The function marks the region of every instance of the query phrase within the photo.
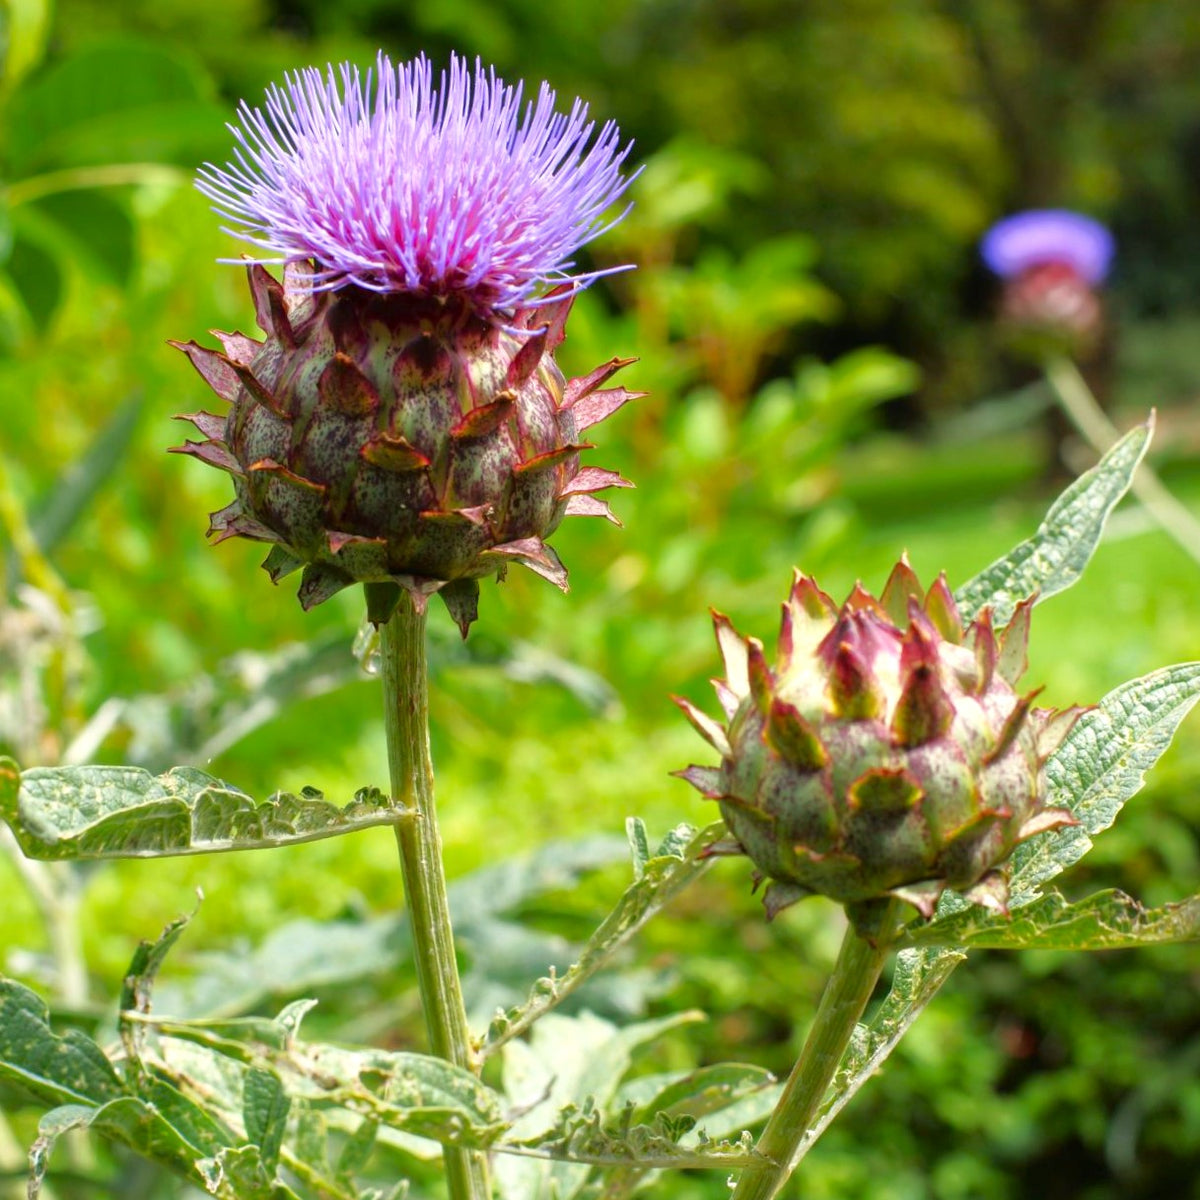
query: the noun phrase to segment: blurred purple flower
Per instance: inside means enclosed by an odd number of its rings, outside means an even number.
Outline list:
[[[268,89],[264,110],[240,104],[233,161],[220,168],[205,164],[196,185],[235,226],[226,231],[277,256],[259,262],[317,261],[316,289],[327,290],[353,285],[374,291],[462,297],[483,313],[536,303],[538,293],[564,281],[580,288],[606,272],[572,273],[574,251],[622,218],[603,223],[603,215],[632,181],[619,170],[631,147],[621,145],[615,123],[606,122],[595,137],[586,104],[577,99],[567,115],[555,111],[555,92],[543,83],[534,102],[522,102],[522,85],[508,86],[477,59],[473,73],[465,60],[454,55],[435,89],[431,64],[423,55],[396,67],[382,52],[364,80],[353,64],[301,70]]]
[[[1045,209],[1024,211],[1002,220],[989,229],[981,243],[982,258],[991,271],[1002,279],[1011,279],[1035,267],[1053,263],[1066,265],[1092,287],[1104,282],[1115,250],[1111,233],[1095,220],[1068,210]]]

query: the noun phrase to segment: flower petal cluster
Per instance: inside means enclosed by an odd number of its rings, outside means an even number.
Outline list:
[[[575,251],[610,226],[603,218],[631,181],[620,169],[629,151],[612,121],[596,130],[585,103],[577,100],[566,115],[555,110],[555,93],[543,82],[534,101],[524,102],[522,85],[508,86],[489,69],[453,56],[437,82],[425,56],[396,66],[383,53],[365,77],[350,63],[298,71],[268,90],[264,109],[240,104],[233,162],[201,168],[197,186],[234,225],[228,231],[273,255],[253,261],[285,263],[315,260],[314,290],[352,286],[376,292],[403,292],[432,297],[463,296],[482,314],[526,306],[554,283],[585,284],[603,272],[573,273]]]
[[[1069,812],[1047,806],[1043,766],[1081,711],[1033,708],[1034,693],[1020,695],[1014,687],[1025,666],[1031,600],[1019,605],[1007,628],[995,632],[989,609],[965,627],[943,576],[926,592],[902,558],[878,600],[858,586],[840,609],[811,579],[798,573],[784,609],[776,664],[768,664],[761,641],[740,636],[724,616],[715,615],[716,637],[725,662],[726,679],[713,682],[728,723],[720,725],[685,700],[678,701],[697,730],[722,755],[720,767],[692,766],[678,773],[719,805],[732,837],[711,852],[746,854],[771,882],[764,899],[769,916],[806,895],[823,894],[847,905],[852,919],[889,894],[911,903],[927,918],[947,886],[990,908],[1003,910],[1007,897],[1006,861],[1018,842],[1075,821]]]
[[[1114,252],[1114,241],[1108,229],[1093,219],[1070,210],[1054,209],[1039,209],[1020,212],[993,225],[984,236],[980,249],[984,262],[995,275],[1006,280],[1019,276],[1032,269],[1050,264],[1059,264],[1069,268],[1091,287],[1099,286],[1107,276]]]

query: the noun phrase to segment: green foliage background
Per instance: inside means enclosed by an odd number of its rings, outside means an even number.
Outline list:
[[[1123,425],[1161,407],[1157,465],[1185,499],[1200,503],[1194,402],[1200,383],[1200,11],[1139,1],[727,0],[442,0],[437,4],[304,0],[62,0],[52,12],[29,0],[7,0],[1,163],[6,192],[0,234],[0,493],[26,511],[90,631],[73,661],[35,655],[16,570],[10,568],[0,644],[1,751],[52,763],[106,700],[133,697],[96,756],[162,767],[217,744],[198,764],[256,795],[313,784],[340,801],[386,777],[377,685],[346,674],[359,600],[344,595],[309,616],[259,571],[254,546],[204,544],[204,514],[226,503],[224,479],[162,450],[183,436],[168,418],[207,403],[202,384],[165,340],[253,325],[241,272],[212,260],[240,252],[187,183],[200,160],[225,158],[232,105],[299,64],[458,50],[494,63],[505,78],[545,79],[619,121],[645,164],[631,218],[594,248],[599,259],[640,265],[580,300],[563,357],[576,374],[615,354],[641,356],[628,381],[651,395],[606,426],[596,459],[640,483],[616,501],[626,529],[569,521],[554,540],[573,577],[567,599],[530,577],[487,590],[467,656],[439,611],[434,746],[450,873],[457,877],[552,840],[618,833],[631,812],[658,831],[713,816],[670,772],[705,751],[666,699],[674,691],[701,701],[717,665],[706,608],[769,640],[793,564],[843,595],[858,577],[877,586],[902,548],[925,578],[944,568],[957,584],[1033,529],[1050,492],[1044,397],[996,349],[975,241],[992,219],[1030,203],[1078,206],[1113,224],[1122,249],[1110,300],[1114,330],[1092,380]],[[787,1195],[875,1200],[1200,1197],[1200,961],[1193,946],[1091,955],[981,953],[926,1013],[887,1069],[834,1126]],[[765,927],[742,863],[722,863],[644,934],[618,980],[583,1001],[620,1019],[698,1006],[712,1017],[665,1039],[654,1069],[738,1057],[784,1072],[799,1046],[839,935],[837,910],[811,901]],[[137,942],[207,897],[168,973],[203,972],[206,953],[245,954],[284,923],[392,913],[402,900],[390,834],[370,832],[281,852],[108,866],[88,876],[82,918],[97,1021]],[[1162,663],[1200,657],[1196,598],[1200,567],[1127,509],[1080,587],[1037,610],[1030,675],[1053,704],[1088,700]],[[1194,892],[1200,872],[1200,737],[1194,724],[1068,887],[1074,895],[1116,885],[1153,904]],[[325,1028],[404,1047],[420,1043],[415,994],[371,975],[321,991]],[[321,640],[347,651],[325,675],[284,681],[273,719],[232,740],[229,704],[279,647]],[[54,984],[35,912],[8,860],[0,859],[0,968],[46,988]],[[581,939],[622,885],[620,870],[598,870],[568,889],[530,900],[523,915],[560,939]],[[55,507],[99,441],[117,464],[76,517]],[[167,1197],[177,1185],[115,1159],[113,1195]],[[655,1194],[686,1200],[723,1196],[722,1178],[660,1179]],[[507,1003],[524,978],[479,980],[475,1002]],[[520,681],[547,672],[547,653],[581,668],[567,684]],[[42,721],[18,688],[23,663],[47,699]],[[0,1097],[19,1134],[30,1127],[11,1096]],[[59,1195],[89,1194],[65,1178]]]

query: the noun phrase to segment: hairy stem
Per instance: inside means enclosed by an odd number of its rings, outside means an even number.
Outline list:
[[[428,696],[424,614],[417,612],[408,594],[403,591],[394,612],[381,629],[380,645],[390,777],[394,804],[405,806],[415,819],[397,822],[395,829],[399,849],[420,995],[432,1053],[461,1067],[477,1071],[463,1000],[447,898],[440,834],[437,827],[428,728]],[[486,1158],[482,1153],[447,1147],[444,1156],[450,1200],[488,1200],[490,1193]]]
[[[813,1024],[801,1054],[755,1149],[768,1161],[743,1169],[731,1200],[772,1200],[791,1174],[793,1158],[809,1127],[813,1124],[855,1028],[875,988],[890,947],[882,937],[876,945],[863,939],[851,925],[847,930],[831,976],[824,991]],[[879,927],[890,929],[891,921]]]

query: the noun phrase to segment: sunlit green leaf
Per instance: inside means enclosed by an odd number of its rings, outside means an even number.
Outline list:
[[[634,1121],[645,1124],[660,1112],[675,1116],[689,1116],[699,1119],[727,1109],[750,1095],[768,1089],[776,1082],[771,1073],[760,1067],[741,1063],[722,1063],[664,1076],[639,1077],[621,1090],[621,1098],[635,1104]]]
[[[196,1165],[207,1155],[223,1151],[222,1141],[229,1136],[183,1096],[162,1084],[149,1101],[126,1095],[98,1106],[70,1105],[55,1109],[45,1115],[39,1125],[39,1135],[30,1152],[30,1198],[36,1198],[55,1142],[65,1133],[75,1129],[89,1129],[126,1145],[144,1157],[162,1164],[198,1182],[201,1177]]]
[[[161,44],[125,37],[93,42],[41,73],[13,98],[6,133],[12,173],[18,178],[44,166],[85,161],[113,162],[129,157],[118,144],[123,129],[130,139],[147,136],[137,128],[147,121],[165,120],[211,101],[210,85],[204,75],[181,54]],[[208,134],[223,132],[219,119]]]
[[[499,1158],[495,1168],[497,1184],[506,1200],[557,1196],[567,1200],[583,1185],[589,1172],[581,1163],[604,1160],[632,1164],[635,1142],[650,1137],[663,1153],[677,1153],[676,1140],[694,1127],[695,1119],[686,1114],[658,1113],[652,1124],[634,1131],[634,1104],[627,1104],[615,1115],[608,1112],[623,1077],[632,1065],[634,1050],[682,1023],[697,1019],[700,1014],[684,1013],[620,1028],[586,1011],[573,1018],[555,1013],[543,1016],[533,1028],[528,1041],[511,1041],[504,1048],[504,1085],[511,1107],[520,1113],[507,1137],[494,1148],[501,1151],[509,1143],[538,1154]]]
[[[1179,724],[1200,698],[1200,662],[1167,667],[1120,686],[1103,698],[1097,706],[1084,712],[1045,766],[1050,805],[1069,808],[1080,824],[1036,837],[1018,847],[1013,856],[1012,906],[1018,906],[1038,895],[1037,886],[1081,858],[1091,846],[1091,837],[1110,826],[1127,800],[1141,789],[1145,774],[1169,746]]]
[[[362,789],[343,809],[327,801],[314,789],[305,789],[298,795],[280,792],[259,803],[224,782],[194,768],[180,766],[158,777],[138,768],[114,766],[33,768],[22,773],[15,804],[11,788],[0,787],[0,816],[10,824],[25,854],[36,859],[75,859],[166,856],[281,846],[323,838],[402,820],[403,816],[377,788]]]
[[[4,55],[1,91],[10,93],[41,59],[49,31],[52,5],[49,0],[5,0],[3,12],[0,16],[3,28]]]
[[[1109,950],[1147,944],[1200,940],[1200,896],[1148,910],[1121,891],[1108,890],[1071,904],[1060,894],[1053,891],[1007,915],[992,914],[980,906],[972,906],[943,919],[910,929],[905,940],[911,944],[993,949]]]
[[[995,626],[1006,624],[1019,602],[1035,594],[1043,600],[1071,586],[1079,577],[1097,547],[1109,514],[1126,492],[1149,443],[1153,428],[1153,418],[1124,436],[1097,465],[1077,479],[1058,497],[1035,534],[957,589],[955,596],[964,619],[971,620],[984,606],[992,606]]]
[[[705,1141],[696,1146],[680,1145],[680,1140],[691,1128],[694,1121],[660,1114],[649,1123],[606,1122],[600,1112],[593,1107],[586,1105],[564,1109],[554,1127],[536,1136],[511,1144],[520,1148],[522,1157],[499,1157],[496,1175],[503,1182],[505,1166],[513,1162],[521,1163],[527,1173],[540,1167],[553,1182],[547,1185],[537,1182],[532,1190],[501,1189],[505,1200],[527,1197],[539,1200],[577,1195],[589,1166],[632,1167],[639,1171],[662,1169],[699,1169],[722,1170],[745,1167],[764,1161],[753,1149],[753,1138],[748,1132],[735,1140],[726,1139]],[[505,1154],[506,1142],[494,1147],[501,1156]]]

